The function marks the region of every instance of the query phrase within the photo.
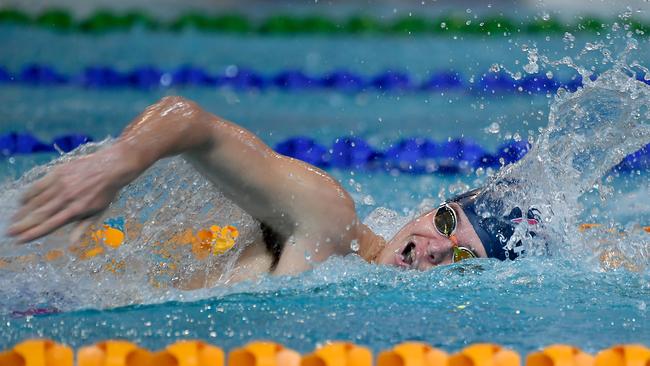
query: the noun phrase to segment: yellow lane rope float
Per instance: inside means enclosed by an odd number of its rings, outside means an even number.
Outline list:
[[[593,355],[572,346],[559,344],[549,346],[539,351],[528,354],[525,358],[516,352],[496,344],[473,344],[455,353],[449,353],[420,342],[407,342],[399,344],[390,349],[379,352],[375,360],[370,349],[347,342],[329,342],[306,355],[302,355],[277,343],[256,341],[230,351],[228,355],[220,348],[202,341],[185,340],[177,342],[158,351],[153,352],[123,340],[109,340],[81,348],[76,352],[76,366],[281,366],[488,366],[645,366],[650,364],[650,348],[639,344],[619,345],[603,350]],[[27,340],[6,351],[0,353],[0,366],[73,366],[75,361],[72,348],[48,340]]]

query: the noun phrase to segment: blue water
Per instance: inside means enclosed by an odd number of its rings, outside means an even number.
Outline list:
[[[524,260],[514,263],[500,263],[488,260],[435,269],[427,273],[411,273],[376,267],[351,258],[331,260],[314,271],[295,278],[267,279],[261,283],[236,286],[229,295],[218,295],[204,300],[128,307],[105,311],[90,310],[33,318],[3,319],[3,347],[26,337],[51,337],[76,347],[108,338],[124,338],[155,349],[179,339],[199,338],[229,349],[257,339],[275,340],[305,353],[325,340],[348,340],[380,350],[405,340],[420,340],[453,352],[474,342],[497,342],[523,352],[528,352],[553,343],[573,344],[591,352],[619,343],[647,343],[650,337],[647,303],[650,292],[648,275],[623,272],[593,273],[561,261]]]
[[[650,293],[648,258],[639,258],[640,271],[605,270],[587,259],[589,252],[573,257],[569,255],[504,262],[481,260],[432,270],[424,274],[368,265],[354,256],[334,258],[307,273],[291,278],[264,278],[259,281],[192,292],[161,291],[149,298],[132,297],[134,305],[124,306],[135,287],[147,293],[147,283],[126,284],[117,276],[103,276],[99,293],[96,277],[70,267],[61,270],[24,266],[32,274],[28,280],[0,270],[0,350],[30,337],[47,337],[77,347],[108,338],[125,338],[155,349],[179,339],[201,338],[228,349],[256,339],[274,340],[304,352],[327,340],[349,340],[378,350],[405,340],[419,340],[452,351],[474,342],[497,342],[525,353],[553,343],[569,343],[591,351],[626,342],[650,344],[650,317],[646,309]],[[319,91],[246,93],[226,89],[190,88],[174,90],[89,90],[73,87],[33,87],[0,84],[0,132],[29,131],[46,140],[62,133],[81,132],[99,139],[115,135],[146,106],[167,94],[179,94],[197,101],[208,110],[242,124],[271,145],[295,135],[306,135],[328,144],[336,137],[356,134],[380,149],[403,137],[424,136],[438,140],[465,136],[490,149],[515,136],[535,139],[547,124],[552,95],[482,96],[459,92],[398,94],[371,92],[353,95]],[[327,39],[323,37],[272,38],[223,36],[188,32],[178,35],[137,32],[96,37],[3,26],[0,35],[3,65],[15,70],[30,62],[48,63],[65,72],[77,72],[89,64],[107,64],[126,69],[142,63],[171,68],[187,62],[220,72],[229,65],[243,65],[272,73],[285,68],[301,68],[309,72],[325,72],[342,67],[370,75],[388,68],[402,69],[422,78],[429,71],[452,69],[477,77],[496,63],[518,72],[527,61],[520,45],[535,44],[548,58],[576,57],[586,39],[577,39],[573,49],[559,35],[550,38],[504,37],[455,39],[434,37],[378,38],[372,37]],[[411,214],[426,198],[437,201],[448,194],[484,183],[487,174],[413,176],[338,170],[330,172],[354,195],[361,218],[383,206],[404,215]],[[580,221],[602,221],[632,231],[637,225],[650,225],[648,172],[611,176],[605,181],[612,193],[591,192],[585,196]],[[0,161],[0,180],[12,181],[29,169],[50,160],[52,156],[21,156]],[[60,314],[21,317],[10,311],[55,304],[67,311]],[[632,244],[649,252],[648,236],[632,236]],[[642,65],[650,64],[647,53],[634,54]],[[583,64],[592,65],[592,53],[579,58]],[[612,240],[606,233],[598,233],[593,241]],[[496,134],[485,130],[495,121],[500,127]],[[647,49],[647,40],[640,40],[639,50]]]

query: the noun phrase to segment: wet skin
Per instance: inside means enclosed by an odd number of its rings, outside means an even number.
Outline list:
[[[352,242],[359,245],[358,254],[369,262],[422,270],[452,262],[453,252],[452,241],[438,232],[433,225],[435,210],[419,217],[403,227],[395,237],[387,242],[364,225],[356,214],[354,201],[335,179],[316,167],[276,153],[255,135],[240,126],[209,113],[193,102],[180,97],[166,97],[149,107],[132,122],[115,142],[99,151],[58,166],[28,189],[7,233],[21,243],[40,238],[68,224],[78,224],[71,238],[72,243],[104,212],[122,187],[131,182],[157,161],[168,156],[181,155],[236,204],[252,216],[286,238],[277,266],[269,268],[268,253],[256,247],[246,251],[240,258],[242,277],[250,278],[262,273],[295,274],[309,269],[333,255],[352,254]],[[459,245],[472,249],[480,257],[486,257],[485,251],[467,218],[458,205],[451,204],[459,220],[455,233]]]

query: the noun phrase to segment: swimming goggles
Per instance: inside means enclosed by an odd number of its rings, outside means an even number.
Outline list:
[[[438,207],[433,219],[436,230],[442,235],[450,239],[453,244],[453,262],[458,262],[466,259],[477,258],[476,254],[471,249],[458,245],[458,238],[453,234],[456,229],[458,221],[456,213],[447,203],[444,203]]]

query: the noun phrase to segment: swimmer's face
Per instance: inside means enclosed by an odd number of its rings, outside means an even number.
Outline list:
[[[412,269],[426,270],[438,265],[449,264],[453,263],[453,242],[437,230],[434,223],[434,219],[437,209],[430,211],[408,223],[388,242],[378,257],[377,263],[391,265]],[[458,241],[458,245],[470,249],[479,257],[487,257],[486,251],[468,219],[459,205],[455,203],[450,203],[451,208],[455,211],[458,220],[455,232]]]

